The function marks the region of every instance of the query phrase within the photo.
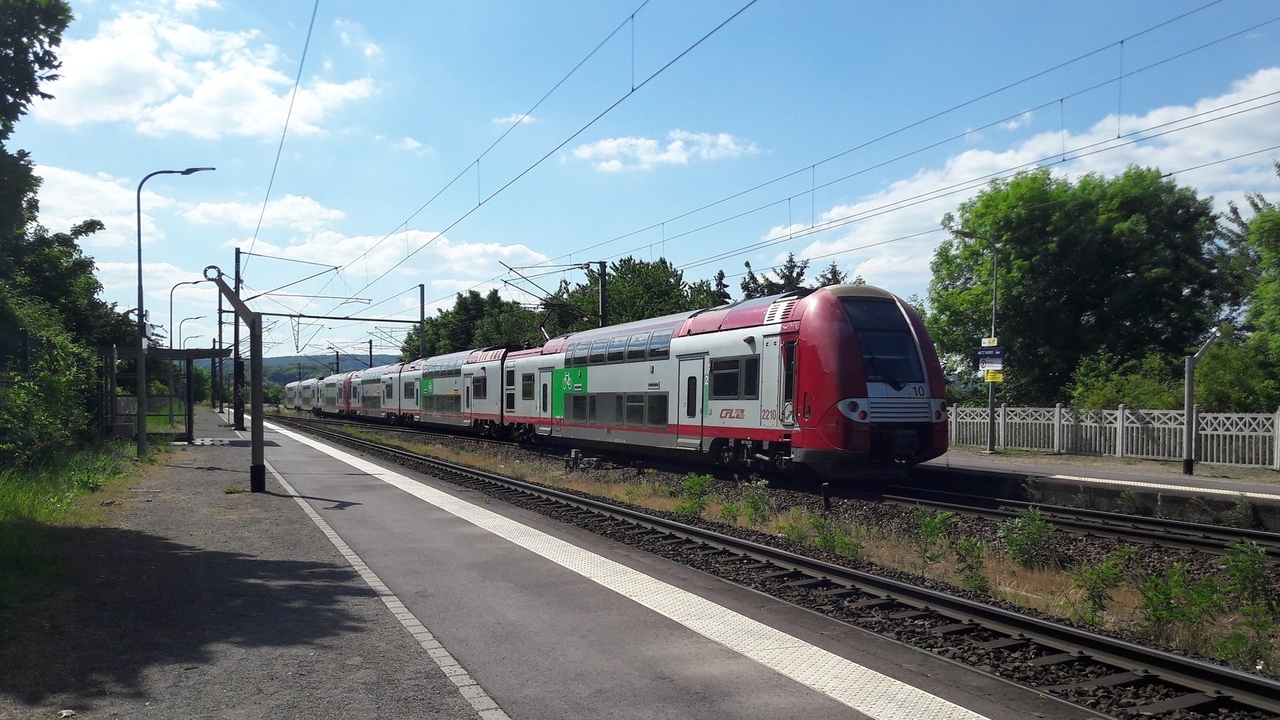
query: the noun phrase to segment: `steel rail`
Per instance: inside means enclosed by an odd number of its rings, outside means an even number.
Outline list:
[[[781,550],[766,545],[530,483],[338,433],[308,429],[333,440],[355,444],[371,450],[550,499],[708,544],[841,584],[952,618],[959,622],[971,622],[1014,637],[1023,638],[1133,672],[1137,676],[1152,676],[1202,693],[1209,698],[1230,699],[1254,708],[1280,714],[1280,682],[1275,680],[1023,614]]]

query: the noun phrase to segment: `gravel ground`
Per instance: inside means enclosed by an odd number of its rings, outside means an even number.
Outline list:
[[[164,466],[149,468],[114,500],[94,494],[87,499],[108,504],[105,526],[58,530],[52,549],[63,558],[63,572],[54,585],[31,589],[26,600],[3,620],[9,635],[0,644],[0,720],[61,717],[104,718],[345,718],[358,717],[473,718],[477,715],[440,670],[273,478],[268,478],[268,495],[226,494],[224,488],[248,486],[245,448],[196,446],[164,456]]]

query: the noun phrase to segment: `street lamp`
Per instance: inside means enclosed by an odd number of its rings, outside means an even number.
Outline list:
[[[170,332],[169,339],[169,348],[173,348],[172,341],[173,337],[172,332],[174,327],[173,322],[173,302],[174,292],[178,286],[190,284],[194,285],[199,283],[208,282],[207,280],[197,280],[195,281],[185,281],[177,283],[171,287],[169,299],[169,317],[170,323],[168,327]],[[172,390],[173,378],[173,361],[171,358],[167,364],[167,386],[169,390],[169,425],[171,428],[174,424],[174,416],[172,404],[173,396]]]
[[[194,316],[182,319],[178,327],[178,333],[179,347],[186,349],[182,340],[182,326],[186,321],[203,319],[207,316]]]
[[[195,339],[203,337],[203,335],[195,335],[197,336],[192,336],[185,339],[181,344],[182,349],[186,350],[186,345],[185,343]]]
[[[144,458],[147,450],[146,417],[147,396],[146,377],[147,335],[144,308],[142,249],[141,194],[145,182],[156,175],[169,174],[189,175],[198,172],[216,170],[212,167],[194,167],[181,170],[167,170],[155,171],[145,176],[138,185],[136,196],[137,224],[138,290],[137,321],[140,346],[137,364],[137,396],[136,429],[137,454],[139,460]]]
[[[985,240],[990,243],[993,266],[992,275],[992,305],[990,335],[991,343],[996,343],[997,334],[996,323],[998,303],[998,249],[995,239],[985,238],[968,231],[960,230],[952,230],[955,235],[972,240]],[[988,381],[988,440],[986,453],[995,453],[996,441],[995,405],[996,383]]]

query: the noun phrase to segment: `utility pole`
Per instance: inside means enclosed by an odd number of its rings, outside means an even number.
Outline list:
[[[335,348],[335,354],[334,373],[336,374],[340,373],[340,355],[339,351]]]
[[[604,327],[608,324],[607,315],[607,306],[606,293],[607,281],[606,277],[607,269],[607,261],[598,261],[599,273],[599,321],[600,327]]]
[[[369,357],[368,365],[370,368],[373,367],[373,340],[371,337],[368,342],[368,359]]]
[[[243,361],[240,354],[240,314],[237,312],[233,340],[234,344],[233,377],[233,399],[234,429],[244,432],[244,370]],[[241,280],[241,250],[238,246],[235,250],[234,275],[234,291],[236,302],[240,302]]]
[[[420,298],[419,346],[419,359],[426,358],[425,343],[425,284],[419,284]]]
[[[214,407],[219,407],[223,401],[223,379],[222,374],[223,366],[220,358],[211,359],[211,391],[213,395],[211,403]],[[223,298],[219,291],[218,296],[218,332],[215,349],[223,349]]]

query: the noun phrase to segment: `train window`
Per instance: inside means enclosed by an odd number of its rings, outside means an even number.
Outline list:
[[[711,360],[711,389],[710,396],[712,400],[723,399],[738,399],[740,395],[740,359],[733,359]]]
[[[644,426],[645,399],[645,395],[641,394],[630,394],[625,396],[626,410],[625,424],[628,426]]]
[[[423,395],[421,398],[421,409],[426,412],[433,412],[436,408],[436,396],[432,395]]]
[[[522,373],[521,378],[521,399],[525,401],[529,401],[534,399],[534,375],[531,373]]]
[[[897,389],[904,387],[906,383],[924,382],[924,375],[914,337],[903,314],[896,303],[890,301],[843,298],[842,303],[857,337],[868,382],[888,383]]]
[[[472,377],[472,399],[477,400],[483,400],[487,399],[487,376],[482,368],[479,374]]]
[[[548,384],[544,383],[542,384],[541,401],[541,413],[545,415],[548,411],[548,394],[549,388]]]
[[[415,392],[414,383],[411,381],[407,381],[403,383],[403,394],[402,396],[404,400],[413,400],[415,397]]]
[[[508,390],[505,395],[505,409],[508,411],[514,411],[516,402],[514,391]]]
[[[625,356],[628,338],[624,336],[612,338],[608,341],[607,360],[608,363],[622,362],[625,360]]]
[[[667,427],[668,423],[668,397],[667,393],[652,393],[647,396],[647,407],[646,414],[648,421],[648,425],[654,427]]]
[[[624,423],[626,414],[626,400],[625,396],[621,394],[614,395],[614,412],[613,423],[619,425]]]
[[[571,400],[570,404],[571,408],[571,419],[576,422],[586,422],[588,414],[587,401],[587,396],[580,394],[570,396]]]
[[[645,360],[645,351],[649,341],[649,333],[637,333],[630,336],[626,353],[626,360],[630,361],[635,360]]]
[[[597,340],[592,342],[590,347],[589,364],[602,364],[605,362],[608,340]]]
[[[648,347],[648,359],[665,359],[669,357],[670,353],[670,344],[673,332],[672,330],[654,332]]]
[[[505,376],[505,387],[509,388],[513,388],[515,385],[515,369],[507,369]]]
[[[587,420],[590,424],[597,424],[597,397],[594,393],[587,396],[588,401]]]
[[[687,379],[686,398],[686,416],[693,419],[697,414],[698,402],[697,383],[698,381],[696,376],[689,376]]]
[[[385,399],[390,400],[394,399],[394,395],[393,391],[394,387],[391,383],[386,384],[384,389],[385,393]]]
[[[574,366],[582,366],[587,365],[590,351],[590,342],[581,342],[574,345]]]
[[[759,368],[760,360],[759,356],[750,356],[743,359],[742,395],[743,399],[758,399],[759,395]]]

